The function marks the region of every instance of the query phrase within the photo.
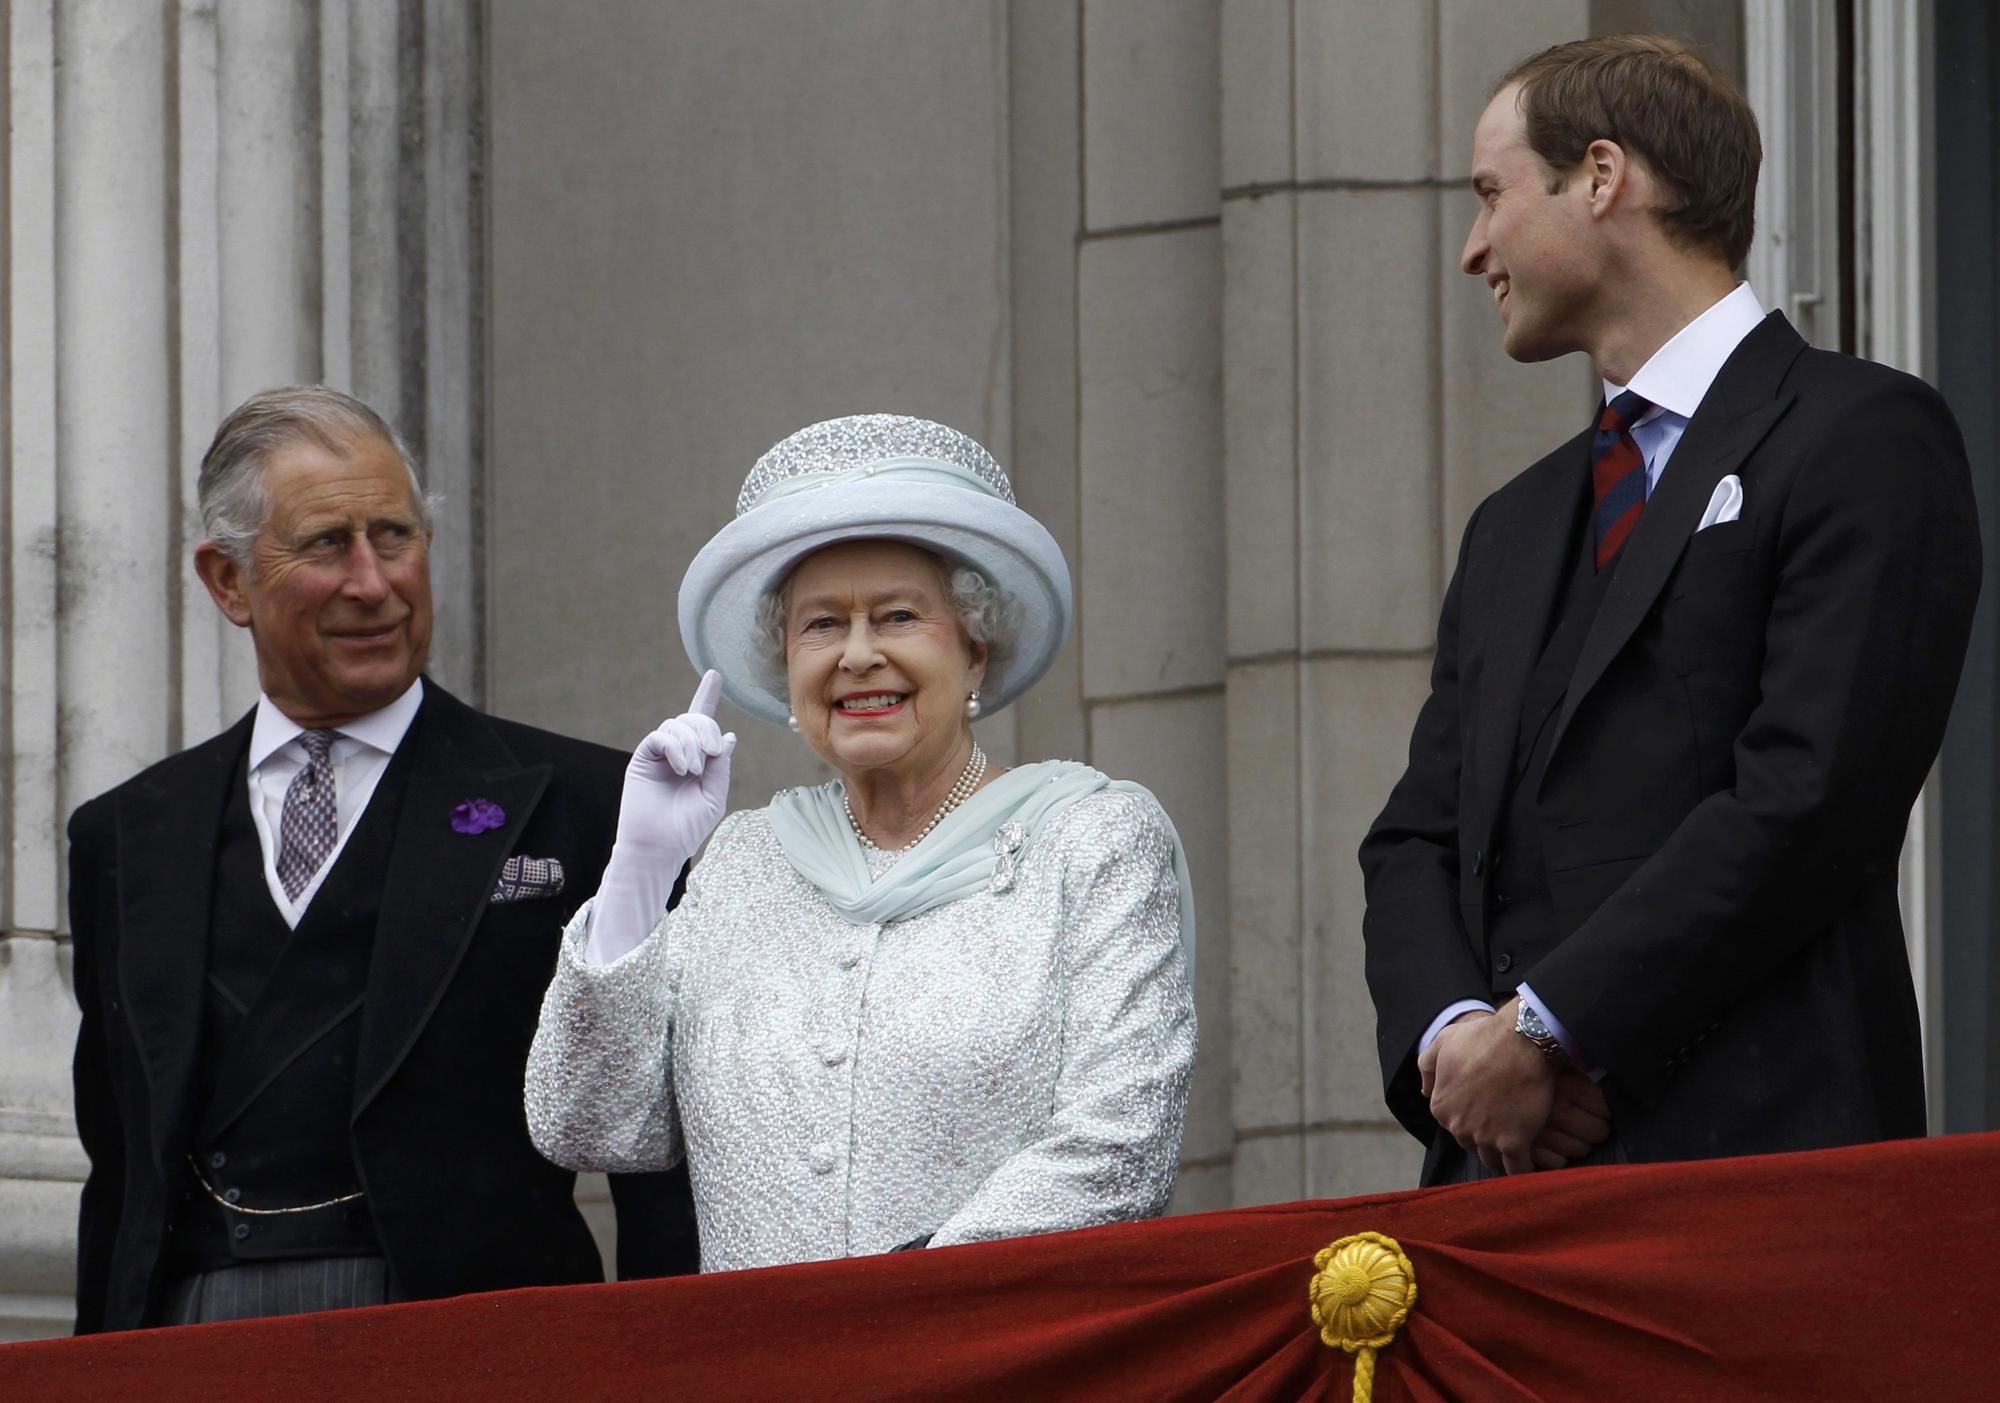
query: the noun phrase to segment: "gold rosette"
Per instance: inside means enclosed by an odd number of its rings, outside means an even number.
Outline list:
[[[1371,1403],[1376,1351],[1388,1346],[1414,1306],[1418,1294],[1411,1263],[1395,1239],[1368,1231],[1340,1239],[1315,1255],[1316,1270],[1309,1287],[1310,1314],[1325,1344],[1356,1355],[1353,1395],[1354,1403]]]

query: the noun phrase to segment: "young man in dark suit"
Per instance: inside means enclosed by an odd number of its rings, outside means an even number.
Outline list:
[[[599,1254],[572,1197],[573,1177],[533,1151],[521,1102],[526,1056],[564,922],[595,885],[612,845],[625,757],[614,751],[482,715],[420,677],[431,636],[430,513],[400,441],[365,404],[316,386],[255,395],[223,422],[201,468],[205,539],[194,565],[224,615],[253,634],[262,695],[257,708],[219,737],[168,758],[72,815],[70,901],[81,1024],[75,1059],[76,1115],[92,1167],[81,1199],[78,1333],[290,1313],[603,1278]],[[697,1259],[685,1173],[615,1179],[621,1275],[691,1271]]]
[[[1367,967],[1389,1106],[1427,1146],[1426,1183],[1590,1161],[1688,1158],[1826,1146],[1925,1133],[1919,1024],[1897,903],[1898,857],[1908,815],[1940,743],[1967,640],[1981,569],[1968,463],[1950,411],[1920,380],[1809,346],[1733,275],[1749,248],[1760,146],[1749,106],[1705,61],[1667,41],[1630,36],[1563,45],[1523,62],[1503,82],[1475,130],[1473,188],[1480,201],[1461,265],[1493,290],[1507,354],[1525,362],[1584,352],[1605,384],[1596,422],[1487,499],[1469,520],[1440,621],[1431,693],[1415,724],[1408,768],[1364,843]]]

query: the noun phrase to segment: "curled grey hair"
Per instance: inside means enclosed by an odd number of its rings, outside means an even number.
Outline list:
[[[432,529],[436,498],[423,492],[411,454],[399,435],[369,406],[345,393],[321,385],[292,385],[261,391],[243,402],[222,421],[203,459],[198,478],[198,499],[204,532],[227,555],[254,573],[251,544],[267,523],[270,505],[262,470],[273,451],[300,442],[311,442],[331,452],[342,452],[371,437],[391,444],[405,468],[425,531]]]
[[[993,690],[1011,658],[1020,616],[1019,603],[977,571],[926,549],[925,553],[935,564],[946,587],[948,600],[969,640],[987,647],[985,687]],[[756,624],[761,647],[757,682],[783,695],[787,690],[785,598],[791,579],[790,572],[758,600]]]

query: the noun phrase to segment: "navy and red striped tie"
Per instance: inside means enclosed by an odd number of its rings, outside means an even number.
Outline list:
[[[1631,433],[1632,426],[1652,407],[1650,402],[1628,390],[1615,397],[1601,412],[1592,446],[1593,538],[1595,569],[1602,571],[1616,555],[1636,525],[1645,507],[1647,479],[1644,457]]]

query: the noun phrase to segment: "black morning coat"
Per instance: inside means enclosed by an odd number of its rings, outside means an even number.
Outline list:
[[[1692,418],[1620,558],[1576,659],[1532,802],[1551,916],[1516,949],[1492,949],[1499,845],[1524,693],[1585,524],[1590,431],[1577,436],[1493,494],[1471,516],[1440,617],[1431,691],[1414,727],[1407,769],[1363,844],[1366,965],[1388,1105],[1438,1162],[1445,1140],[1418,1090],[1417,1043],[1434,1016],[1460,998],[1500,1002],[1525,980],[1602,1067],[1617,1148],[1635,1162],[1778,1151],[1920,1135],[1927,1129],[1918,1018],[1897,899],[1898,861],[1908,816],[1942,740],[1982,574],[1978,528],[1964,445],[1947,406],[1925,383],[1881,366],[1811,348],[1775,313],[1738,345]],[[1734,473],[1743,487],[1740,519],[1695,531],[1719,482]]]
[[[424,700],[396,757],[410,753],[362,1000],[350,1122],[353,1162],[396,1287],[411,1300],[525,1286],[602,1280],[600,1255],[572,1197],[574,1175],[540,1158],[530,1142],[521,1098],[526,1057],[565,921],[596,887],[613,839],[625,758],[616,751],[480,714],[426,680]],[[77,994],[83,1011],[74,1068],[78,1129],[91,1162],[80,1214],[77,1332],[128,1329],[145,1323],[161,1288],[164,1244],[192,1134],[217,834],[229,782],[241,776],[255,712],[216,738],[173,756],[78,809],[70,821],[70,902]],[[685,1168],[663,1174],[613,1177],[621,1277],[692,1271],[698,1258]],[[561,861],[565,888],[555,897],[488,904],[505,858],[515,854]],[[499,805],[505,821],[476,835],[455,830],[451,811],[475,797]]]

